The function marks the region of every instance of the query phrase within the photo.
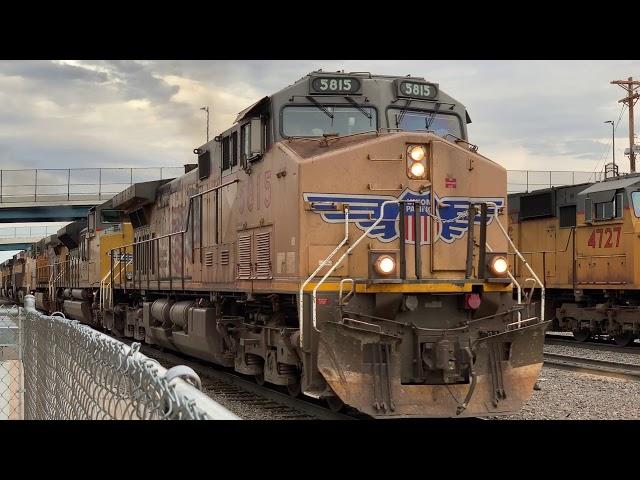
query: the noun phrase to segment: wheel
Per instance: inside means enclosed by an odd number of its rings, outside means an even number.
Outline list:
[[[337,396],[330,396],[325,398],[326,401],[331,411],[336,412],[336,413],[341,411],[345,406],[344,402]]]
[[[299,380],[298,379],[295,383],[289,384],[287,386],[287,390],[290,396],[294,398],[298,397],[301,393],[301,384]]]
[[[633,333],[627,332],[626,333],[615,335],[613,338],[617,346],[624,347],[628,346],[629,345],[634,342],[634,337]]]
[[[590,338],[591,334],[589,330],[587,329],[581,329],[579,330],[575,330],[572,332],[574,337],[576,341],[580,342],[584,342]]]
[[[255,374],[254,377],[255,380],[258,385],[262,386],[265,384],[264,373],[262,370],[259,374]]]

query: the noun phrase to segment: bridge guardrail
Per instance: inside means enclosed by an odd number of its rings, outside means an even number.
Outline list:
[[[107,200],[134,183],[175,177],[184,174],[184,167],[137,167],[135,168],[87,168],[65,169],[50,169],[0,170],[0,204],[36,202],[87,201],[95,202]]]
[[[135,168],[99,168],[0,170],[0,205],[31,202],[84,201],[94,202],[105,201],[134,183],[176,177],[182,175],[184,171],[183,167],[137,167]],[[516,193],[564,185],[571,185],[604,179],[604,172],[572,171],[507,170],[508,193]]]

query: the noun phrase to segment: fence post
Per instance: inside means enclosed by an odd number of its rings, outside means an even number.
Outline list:
[[[67,200],[70,200],[70,169],[68,169],[68,183],[67,188],[68,186],[68,191]]]
[[[37,202],[37,183],[38,173],[37,175],[38,170],[36,169],[35,168],[35,172],[34,193],[34,202]]]
[[[99,186],[98,196],[98,200],[101,200],[101,173],[102,169],[100,167],[99,170],[99,183],[98,188]]]

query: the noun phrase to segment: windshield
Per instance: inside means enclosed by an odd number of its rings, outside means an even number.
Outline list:
[[[354,107],[304,105],[306,106],[288,106],[283,109],[282,118],[282,132],[284,136],[301,137],[316,137],[331,133],[336,133],[340,135],[346,135],[377,130],[377,118],[376,109],[369,107],[361,107],[361,110]]]
[[[631,194],[633,206],[636,217],[640,217],[640,191],[636,191]]]
[[[402,130],[411,131],[430,130],[442,137],[451,134],[462,139],[462,132],[460,120],[457,116],[452,114],[421,111],[411,111],[407,110],[403,112],[400,108],[393,108],[389,110],[389,126],[392,128],[398,128]]]

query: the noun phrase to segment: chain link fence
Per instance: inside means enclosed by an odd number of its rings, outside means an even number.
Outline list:
[[[18,322],[15,320],[15,316],[4,315],[0,314],[0,420],[17,420],[23,418],[22,405],[22,372],[19,347],[20,343]],[[17,314],[17,306],[13,314]]]
[[[238,417],[199,391],[200,381],[194,371],[185,366],[177,366],[167,370],[156,361],[138,352],[140,344],[134,343],[130,347],[79,322],[58,316],[48,316],[31,309],[0,306],[0,319],[7,325],[5,337],[7,347],[3,346],[3,355],[0,367],[0,418],[11,419],[61,420],[66,419],[132,419],[238,419]]]

